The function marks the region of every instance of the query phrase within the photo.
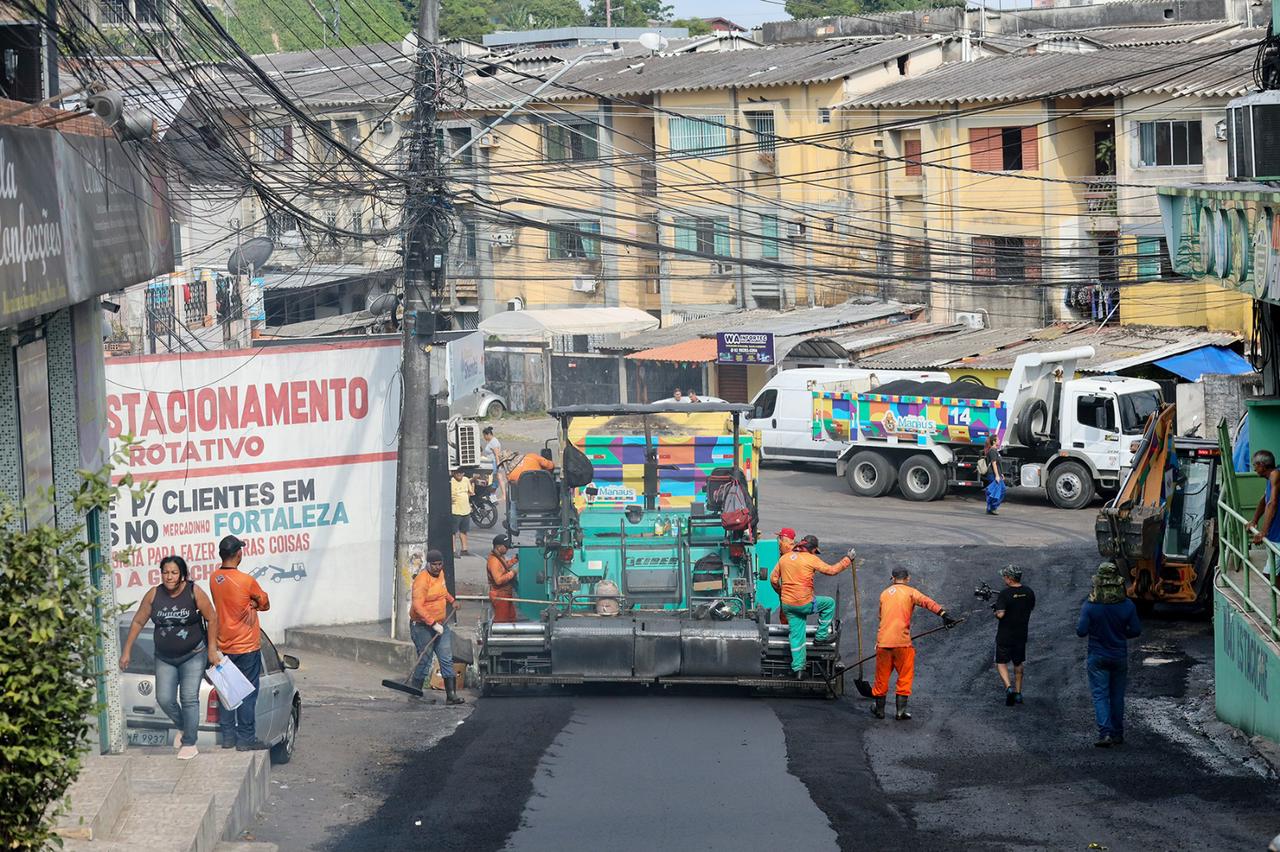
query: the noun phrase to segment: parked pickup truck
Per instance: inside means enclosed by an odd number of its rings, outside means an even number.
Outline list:
[[[813,392],[813,435],[836,443],[837,475],[844,476],[852,492],[860,496],[880,497],[897,487],[904,498],[918,502],[940,499],[952,485],[981,485],[976,465],[988,441],[1000,447],[1007,485],[1044,487],[1050,500],[1059,508],[1078,509],[1087,506],[1099,489],[1115,489],[1148,420],[1161,406],[1161,388],[1153,381],[1112,376],[1072,379],[1078,362],[1095,354],[1089,346],[1055,352],[1025,354],[1017,358],[1004,390],[998,393],[976,383],[905,383],[897,380],[858,394]]]

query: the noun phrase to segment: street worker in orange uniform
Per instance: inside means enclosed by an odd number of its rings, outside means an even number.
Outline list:
[[[457,605],[454,597],[447,589],[442,552],[432,549],[426,553],[427,567],[414,577],[411,594],[411,636],[420,658],[408,682],[421,690],[430,663],[431,654],[422,654],[429,643],[434,640],[432,651],[439,663],[440,671],[446,694],[446,704],[452,705],[465,703],[463,699],[457,696],[452,654],[452,635],[448,621],[448,605]]]
[[[885,707],[891,671],[897,671],[896,720],[909,720],[908,700],[911,693],[914,670],[914,652],[910,632],[911,618],[916,607],[923,607],[940,616],[947,628],[957,623],[938,603],[909,585],[910,575],[906,568],[897,568],[892,571],[892,585],[882,592],[879,601],[879,628],[877,636],[875,678],[872,690],[874,701],[872,713],[878,719],[885,719]]]
[[[543,449],[542,454],[534,453],[526,453],[509,471],[507,475],[508,485],[507,493],[508,509],[508,516],[507,529],[513,534],[518,534],[518,528],[515,496],[516,490],[516,484],[521,476],[528,471],[537,470],[554,471],[555,465],[551,458],[549,449]]]
[[[486,569],[489,587],[489,596],[493,610],[493,623],[514,623],[517,619],[515,604],[512,599],[515,595],[515,589],[517,556],[506,557],[512,544],[507,535],[498,535],[493,538],[493,547],[487,559]]]
[[[798,680],[803,677],[806,659],[806,637],[807,615],[816,612],[819,618],[814,644],[827,644],[836,641],[831,628],[835,613],[835,602],[831,597],[814,595],[814,573],[835,575],[851,567],[856,552],[851,548],[843,559],[830,566],[818,557],[819,543],[816,536],[810,535],[795,543],[793,551],[780,559],[771,574],[770,582],[779,591],[784,615],[788,618],[793,675]]]
[[[793,550],[795,545],[796,533],[794,529],[783,527],[777,534],[777,538],[780,557],[785,556]],[[785,625],[789,623],[787,616],[780,605],[779,610],[779,623]]]

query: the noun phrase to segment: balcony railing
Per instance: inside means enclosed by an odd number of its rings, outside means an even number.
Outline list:
[[[1231,589],[1239,597],[1241,605],[1270,639],[1280,642],[1280,623],[1277,619],[1280,591],[1276,586],[1277,570],[1280,565],[1280,550],[1275,543],[1264,539],[1260,545],[1251,545],[1248,519],[1231,508],[1225,499],[1218,502],[1218,511],[1221,546],[1220,569],[1215,577],[1219,586]]]
[[[1091,176],[1084,178],[1086,182],[1083,195],[1086,211],[1089,215],[1098,216],[1115,216],[1117,212],[1117,203],[1116,180],[1115,176],[1107,176]]]

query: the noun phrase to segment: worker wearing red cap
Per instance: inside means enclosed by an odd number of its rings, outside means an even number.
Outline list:
[[[770,582],[780,593],[783,613],[788,617],[793,676],[798,680],[804,677],[806,658],[806,637],[807,615],[816,612],[819,620],[814,640],[816,644],[828,644],[835,641],[832,628],[835,612],[835,601],[831,597],[814,595],[814,573],[836,575],[853,565],[855,553],[851,547],[846,556],[832,566],[819,559],[819,542],[816,536],[808,535],[796,543],[793,551],[781,558],[771,574]]]
[[[793,528],[785,527],[778,530],[777,537],[780,557],[785,556],[794,549],[796,536],[796,532]],[[780,604],[779,611],[779,623],[785,625],[789,623],[788,617]]]

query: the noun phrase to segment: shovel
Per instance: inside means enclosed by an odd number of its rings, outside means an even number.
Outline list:
[[[853,564],[851,574],[851,579],[853,587],[857,646],[857,653],[861,659],[863,654],[861,631],[860,602],[856,563]],[[872,685],[865,679],[863,665],[868,658],[864,658],[857,661],[858,676],[854,681],[854,685],[859,694],[864,697],[872,697]]]
[[[402,692],[421,698],[425,694],[423,688],[413,686],[409,681],[417,667],[432,651],[437,641],[444,633],[438,633],[430,639],[426,646],[419,656],[406,679],[402,681],[390,679],[383,679],[381,683],[383,687]],[[456,622],[456,611],[451,611],[446,619],[453,618]]]
[[[967,616],[956,620],[952,625],[943,625],[920,632],[911,636],[912,641],[959,625],[967,621]],[[854,681],[859,693],[865,697],[871,697],[871,686],[865,681]],[[843,667],[846,671],[856,665],[861,673],[862,664],[875,658],[875,653],[857,660],[854,664]]]

